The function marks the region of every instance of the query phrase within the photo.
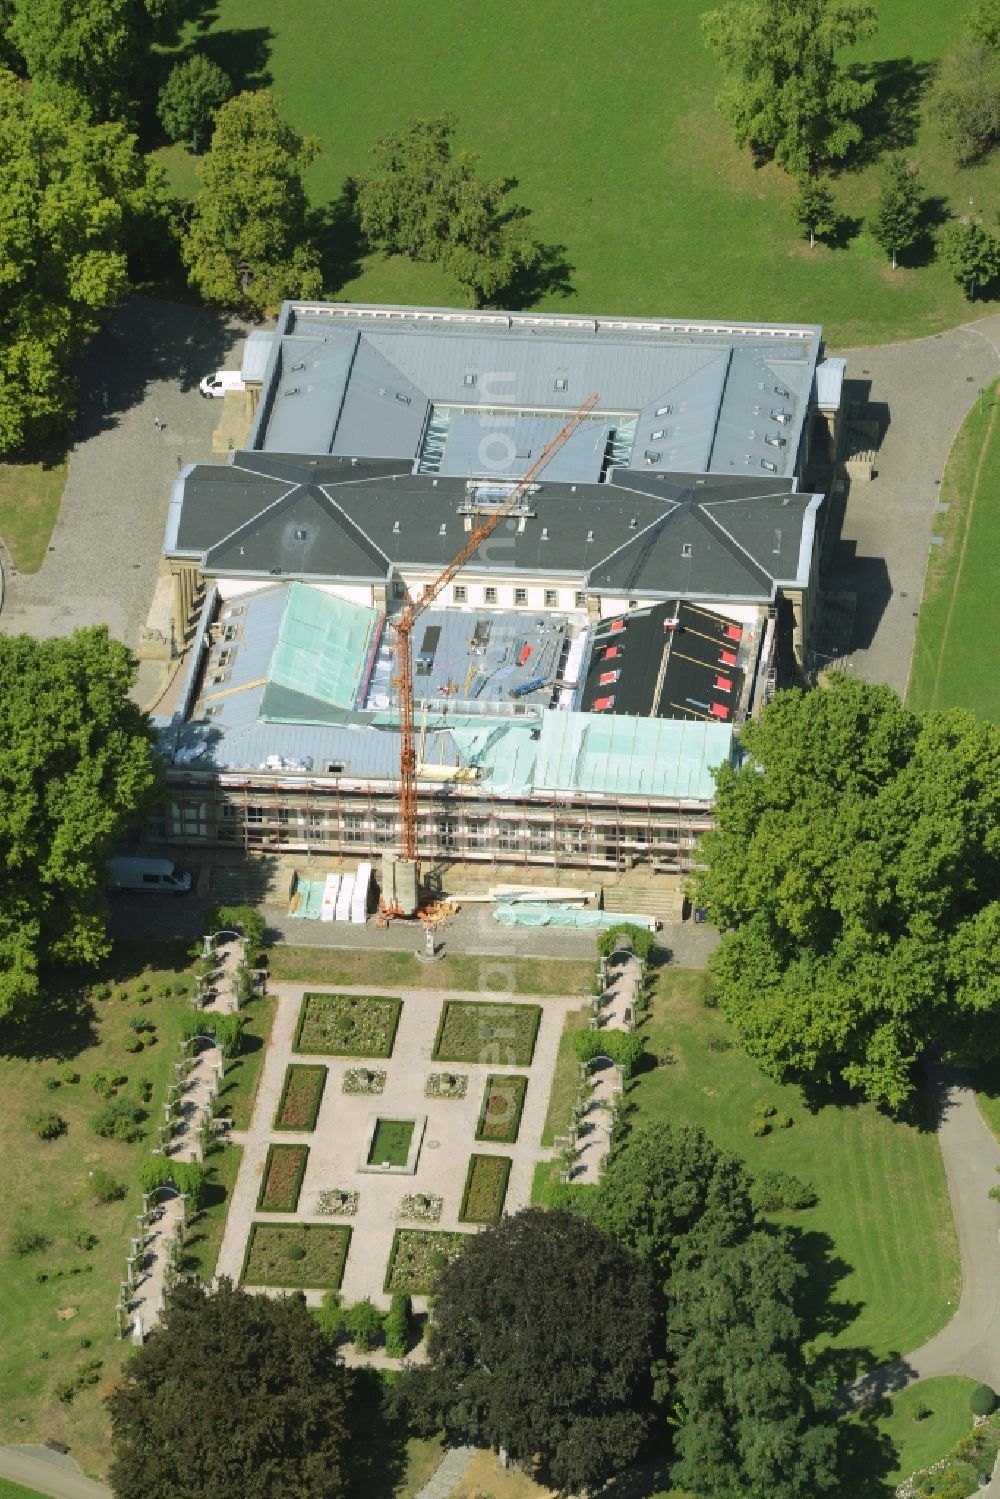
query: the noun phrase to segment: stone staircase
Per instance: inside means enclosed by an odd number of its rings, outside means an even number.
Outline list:
[[[652,875],[646,872],[625,872],[617,880],[605,882],[603,904],[605,911],[641,914],[654,917],[664,924],[676,924],[681,922],[684,901],[683,878],[677,875]]]

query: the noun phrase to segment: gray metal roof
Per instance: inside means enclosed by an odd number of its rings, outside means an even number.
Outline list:
[[[599,591],[762,600],[773,598],[775,579],[793,580],[801,574],[800,545],[811,496],[795,493],[790,482],[769,476],[663,476],[615,469],[608,484],[539,484],[524,523],[505,529],[470,566],[473,571],[575,579],[578,587]],[[215,466],[196,466],[183,480],[177,551],[199,554],[209,576],[286,577],[332,581],[386,581],[397,568],[444,568],[461,546],[466,533],[462,510],[469,498],[464,479],[386,472],[386,467],[327,459],[304,471],[302,459],[240,452],[228,473],[243,473],[244,483],[218,486]],[[243,524],[217,539],[220,509],[223,527],[232,525],[232,508],[218,502],[230,493],[238,495]],[[264,459],[270,472],[256,477],[251,470]],[[299,484],[303,471],[314,474],[314,483]]]
[[[633,461],[663,472],[727,472],[744,464],[774,463],[765,472],[792,475],[821,341],[816,326],[726,325],[660,320],[610,319],[353,306],[349,304],[285,304],[250,443],[256,449],[415,460],[431,408],[446,405],[566,415],[594,391],[600,396],[598,412],[639,417]],[[787,392],[784,448],[764,448],[762,432],[750,437],[763,396],[777,387]],[[457,425],[448,438],[443,473],[470,474],[462,465],[476,451]],[[585,483],[594,477],[590,460],[580,446],[561,455],[560,478]]]

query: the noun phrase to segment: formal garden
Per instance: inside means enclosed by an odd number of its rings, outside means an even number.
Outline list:
[[[286,1224],[253,1223],[244,1258],[241,1280],[249,1286],[289,1288],[338,1289],[341,1283],[351,1237],[351,1227],[341,1225]]]
[[[476,1140],[508,1144],[516,1143],[528,1085],[528,1077],[505,1074],[492,1074],[487,1077],[484,1087],[483,1098],[475,1134]]]
[[[436,1276],[444,1265],[461,1253],[467,1238],[463,1233],[407,1228],[400,1228],[394,1234],[385,1276],[384,1289],[387,1293],[405,1292],[411,1295],[429,1295],[433,1293]]]
[[[511,1169],[511,1158],[506,1156],[481,1154],[473,1154],[470,1159],[459,1214],[459,1221],[480,1224],[495,1223],[502,1215]]]
[[[448,1000],[442,1008],[432,1055],[435,1061],[504,1064],[514,1066],[530,1066],[542,1012],[539,1006]]]
[[[294,1144],[274,1144],[269,1147],[257,1201],[257,1211],[293,1213],[297,1207],[302,1183],[309,1157],[309,1146]]]
[[[327,1067],[320,1065],[291,1064],[287,1069],[284,1083],[274,1119],[274,1130],[312,1132],[315,1128],[327,1078]]]
[[[391,1054],[402,1007],[402,1000],[387,997],[329,994],[306,991],[292,1049],[297,1052],[318,1055],[389,1058]]]

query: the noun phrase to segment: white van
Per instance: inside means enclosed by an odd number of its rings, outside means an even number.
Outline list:
[[[245,383],[239,370],[220,370],[206,376],[200,381],[199,388],[201,395],[205,398],[223,398],[227,391],[242,391],[246,389]]]
[[[108,888],[115,891],[143,891],[155,893],[182,894],[190,891],[192,884],[191,873],[177,871],[171,861],[164,859],[129,857],[119,857],[109,860],[109,877]]]

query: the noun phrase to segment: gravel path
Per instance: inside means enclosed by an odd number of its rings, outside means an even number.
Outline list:
[[[233,365],[241,355],[243,329],[206,309],[132,296],[113,314],[104,330],[92,340],[79,366],[80,410],[72,433],[68,480],[47,556],[39,573],[9,575],[0,626],[7,633],[27,632],[39,638],[65,634],[80,626],[106,624],[112,635],[134,648],[151,602],[160,559],[171,484],[181,463],[211,459],[211,433],[219,414],[219,403],[202,399],[197,388],[200,377],[225,363]]]
[[[824,594],[853,593],[858,598],[852,633],[848,616],[841,627],[830,613],[818,632],[816,665],[843,664],[864,680],[888,683],[902,695],[907,685],[931,535],[935,534],[940,482],[952,443],[979,390],[1000,374],[1000,316],[995,316],[913,342],[836,351],[847,357],[847,396],[869,401],[883,428],[874,481],[852,483],[838,537],[834,527],[823,558],[822,578]]]

